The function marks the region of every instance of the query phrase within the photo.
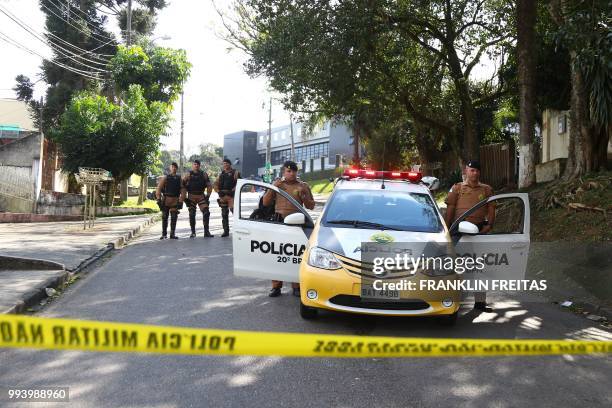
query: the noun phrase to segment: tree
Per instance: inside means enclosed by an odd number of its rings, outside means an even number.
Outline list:
[[[223,156],[222,155],[222,148],[218,146],[211,143],[204,143],[199,145],[200,152],[189,157],[188,161],[192,162],[195,160],[201,160],[202,170],[209,172],[208,173],[210,177],[215,177],[221,172]]]
[[[612,10],[611,2],[591,0],[581,0],[573,2],[566,2],[559,0],[551,0],[549,4],[551,14],[557,25],[557,44],[568,49],[570,58],[571,92],[570,138],[568,152],[568,160],[564,177],[569,178],[576,177],[588,172],[603,169],[607,166],[607,148],[612,130],[612,81],[611,64],[612,36],[610,35],[609,20]]]
[[[166,7],[168,3],[166,0],[136,0],[132,12],[132,34],[137,39],[149,36],[154,30],[156,26],[156,17],[158,12]],[[126,39],[127,31],[127,4],[128,0],[99,0],[96,2],[105,8],[105,12],[116,17],[124,39]]]
[[[149,101],[157,101],[169,104],[173,102],[178,98],[189,75],[191,67],[184,50],[179,50],[154,46],[151,42],[142,40],[141,44],[128,47],[119,46],[117,53],[110,63],[113,81],[120,91],[124,91],[134,84],[140,85],[143,89],[145,98]]]
[[[496,80],[497,72],[490,80],[477,83],[472,77],[472,71],[486,53],[505,64],[500,49],[511,40],[506,30],[513,19],[507,1],[405,1],[397,2],[356,0],[352,1],[315,3],[305,0],[239,0],[234,3],[235,17],[224,17],[229,40],[250,55],[245,69],[252,76],[265,75],[270,81],[272,88],[285,96],[285,107],[293,112],[350,118],[355,132],[367,137],[387,120],[386,112],[401,107],[408,119],[396,116],[405,125],[410,121],[421,131],[403,133],[412,137],[423,137],[418,146],[428,146],[427,140],[432,134],[448,138],[448,143],[464,160],[478,156],[479,134],[476,112],[478,107],[502,96],[506,91],[505,84]]]
[[[520,106],[519,110],[520,130],[519,163],[519,171],[518,184],[519,188],[528,187],[535,183],[535,152],[533,140],[535,131],[535,42],[534,38],[537,12],[537,2],[533,0],[518,0],[516,9],[517,35],[518,77]]]
[[[73,98],[60,120],[58,127],[52,131],[53,138],[58,143],[63,154],[63,170],[69,172],[77,172],[79,167],[99,167],[109,170],[117,183],[135,174],[144,174],[149,163],[153,163],[158,153],[160,142],[160,136],[164,133],[169,121],[168,107],[160,102],[149,102],[144,98],[142,88],[134,84],[127,91],[122,104],[115,104],[104,97],[90,91],[82,91]],[[114,196],[114,190],[109,196]]]

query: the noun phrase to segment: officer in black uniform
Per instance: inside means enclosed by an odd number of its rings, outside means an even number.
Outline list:
[[[224,231],[221,236],[225,237],[229,236],[229,212],[233,212],[233,206],[236,184],[237,186],[237,181],[240,177],[240,173],[236,170],[232,168],[230,159],[223,159],[223,169],[216,180],[214,188],[219,195],[218,203],[221,209],[223,227]]]
[[[162,212],[162,235],[160,239],[167,239],[168,216],[170,216],[171,231],[170,236],[171,239],[178,239],[175,233],[179,210],[183,205],[183,199],[181,189],[181,177],[177,174],[178,166],[174,161],[170,167],[170,174],[160,177],[156,191],[157,202]]]
[[[201,164],[199,160],[194,160],[190,173],[185,176],[183,180],[183,191],[186,196],[185,202],[188,207],[191,232],[190,238],[196,238],[196,232],[195,228],[196,220],[196,213],[198,207],[203,214],[204,238],[214,237],[210,234],[209,227],[210,214],[209,207],[209,200],[212,189],[212,184],[208,175],[200,169]]]

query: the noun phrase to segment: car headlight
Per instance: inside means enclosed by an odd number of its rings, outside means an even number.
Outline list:
[[[453,268],[448,269],[444,268],[445,262],[448,259],[445,255],[444,257],[434,258],[430,258],[427,267],[420,270],[424,275],[432,277],[436,277],[447,276],[455,274],[455,272]]]
[[[318,268],[332,270],[341,268],[341,264],[337,259],[331,252],[321,248],[317,247],[313,247],[309,252],[308,265]]]

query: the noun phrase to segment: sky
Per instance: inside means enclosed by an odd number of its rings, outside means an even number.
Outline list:
[[[267,129],[268,123],[267,101],[270,96],[266,80],[262,78],[253,79],[244,73],[243,66],[246,56],[238,50],[227,51],[231,46],[217,35],[222,29],[221,21],[211,0],[170,0],[170,5],[159,14],[157,26],[153,37],[159,46],[185,49],[189,60],[193,65],[190,78],[185,86],[184,113],[184,144],[187,155],[196,152],[199,144],[208,143],[223,145],[223,135],[245,129],[255,131]],[[41,59],[0,40],[1,59],[0,68],[0,98],[15,98],[14,92],[10,89],[15,85],[14,78],[19,74],[27,75],[35,82],[40,71]],[[44,15],[39,9],[38,0],[0,0],[0,5],[24,21],[36,31],[44,32]],[[0,32],[29,48],[47,56],[51,55],[47,47],[4,15],[0,13]],[[174,118],[168,137],[163,137],[162,141],[166,149],[178,149],[180,144],[180,102],[176,102],[173,114]],[[273,127],[289,124],[289,116],[278,103],[273,103]],[[40,98],[44,92],[44,86],[41,81],[36,88],[35,97]],[[227,7],[228,1],[217,0],[216,5],[221,8]],[[261,107],[265,101],[267,107]]]

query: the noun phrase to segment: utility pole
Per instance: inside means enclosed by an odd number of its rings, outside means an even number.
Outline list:
[[[40,100],[39,119],[39,134],[40,138],[39,155],[39,159],[37,175],[34,188],[35,190],[34,198],[32,207],[33,213],[37,213],[38,198],[39,200],[42,183],[42,174],[44,166],[44,143],[43,120],[43,99],[42,95]]]
[[[290,121],[290,139],[291,143],[290,152],[290,159],[291,161],[295,161],[295,150],[294,139],[293,118],[292,114],[289,115]]]
[[[131,37],[132,27],[132,0],[128,0],[127,9],[127,25],[126,29],[127,33],[126,38],[126,43],[128,47],[131,45],[132,35]],[[128,199],[129,195],[129,179],[121,181],[120,188],[120,199],[123,203]]]
[[[128,0],[127,9],[127,45],[130,46],[132,42],[132,13],[132,0]]]
[[[67,6],[67,22],[70,23],[70,0],[66,0]]]
[[[182,175],[184,163],[183,161],[184,141],[184,91],[182,91],[181,94],[181,113],[180,136],[180,145],[179,170]]]
[[[272,112],[272,99],[270,96],[269,103],[269,113],[268,128],[268,132],[266,150],[265,176],[265,182],[271,182],[271,172],[272,174],[271,165],[271,134]]]

